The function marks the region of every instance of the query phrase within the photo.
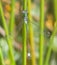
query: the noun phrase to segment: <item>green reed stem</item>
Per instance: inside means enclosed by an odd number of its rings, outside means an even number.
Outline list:
[[[31,0],[28,0],[28,22],[29,30],[29,34],[30,46],[31,53],[32,59],[31,57],[32,61],[32,65],[36,65],[36,61],[35,52],[35,47],[34,43],[35,45],[34,41],[34,37],[33,32],[32,23],[30,22],[32,22],[31,9]]]
[[[2,52],[0,47],[0,63],[1,65],[5,65]]]
[[[10,33],[10,37],[11,39],[10,40],[8,39],[9,41],[11,41],[11,43],[13,43],[13,38],[12,38],[13,37],[14,25],[15,24],[15,0],[10,1],[13,3],[11,3],[11,17],[10,17],[10,22],[9,22],[10,25],[9,25],[9,33]],[[13,62],[12,65],[15,65],[15,62],[14,62],[15,60],[14,60],[14,57],[12,53],[13,53],[12,50],[11,51],[10,57],[12,58],[11,62]],[[13,49],[13,46],[10,44],[10,42],[8,42],[11,49]],[[12,57],[11,56],[12,56]]]
[[[50,39],[49,45],[50,43],[48,50],[45,62],[45,65],[50,65],[48,64],[49,62],[50,56],[51,54],[52,46],[55,34],[56,34],[57,30],[57,0],[54,0],[54,10],[55,14],[56,22],[53,33]]]
[[[43,53],[44,41],[44,0],[40,0],[40,51],[39,56],[40,54],[39,61],[39,65],[43,65]]]
[[[3,12],[1,0],[0,2],[0,12],[2,19],[3,24],[5,31],[5,32],[8,37],[8,28],[6,24],[6,20],[5,20]]]
[[[26,54],[27,56],[26,49],[27,49],[26,46],[26,24],[24,22],[23,27],[23,65],[26,65]]]
[[[8,28],[6,24],[6,20],[5,20],[2,7],[2,3],[0,1],[0,13],[2,17],[2,22],[6,33],[8,45],[9,47],[9,51],[10,55],[11,65],[15,65],[15,62],[13,52],[13,48],[11,39],[9,33]]]
[[[9,56],[11,64],[12,65],[16,65],[13,52],[13,47],[11,43],[12,43],[12,41],[10,37],[7,37],[7,40],[9,48],[9,55],[11,56]]]
[[[27,49],[26,46],[26,22],[24,19],[23,25],[23,65],[26,65],[26,54],[27,56],[26,49]],[[24,2],[23,7],[24,12],[27,11],[27,0],[23,0],[23,4]],[[24,13],[24,18],[25,20],[26,14],[26,13]]]
[[[15,0],[11,0],[12,4],[11,2],[11,15],[9,25],[10,23],[9,27],[9,31],[12,35],[14,29],[14,25],[15,19],[15,10],[14,12],[15,8]]]

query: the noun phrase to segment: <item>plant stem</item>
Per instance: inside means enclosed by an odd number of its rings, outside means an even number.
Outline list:
[[[25,22],[26,13],[24,13],[24,18],[23,27],[23,65],[26,65],[26,54],[27,56],[26,49],[27,49],[26,46],[26,20]],[[27,0],[23,0],[24,4],[23,3],[23,8],[24,12],[27,10]]]
[[[13,43],[13,37],[12,39],[13,35],[14,26],[15,18],[15,10],[14,12],[15,8],[15,0],[10,1],[12,2],[11,5],[11,16],[10,20],[9,24],[10,22],[9,28],[10,36],[10,40],[8,39],[9,46],[11,50],[10,57],[11,55],[12,61],[11,59],[12,65],[15,65],[14,58],[13,53],[12,55],[13,52],[12,51],[13,47],[10,43],[10,42]]]
[[[39,65],[43,65],[43,53],[44,41],[44,0],[40,0],[40,49],[39,56],[40,54],[39,61]]]
[[[1,65],[5,65],[3,58],[3,55],[0,47],[0,61]]]
[[[10,58],[11,62],[11,65],[15,65],[14,57],[13,52],[13,47],[11,43],[12,43],[11,38],[9,36],[8,28],[6,24],[6,20],[5,20],[2,7],[2,3],[0,1],[0,11],[2,18],[2,22],[6,33],[8,45],[9,47],[9,52],[11,56]]]
[[[35,53],[35,49],[34,45],[35,47],[34,42],[34,38],[33,33],[32,22],[31,24],[32,20],[32,17],[30,11],[31,13],[31,0],[28,0],[28,19],[29,23],[28,21],[29,29],[29,36],[30,44],[31,48],[30,46],[31,50],[32,61],[32,65],[36,65],[36,60]]]
[[[12,35],[14,29],[14,25],[15,17],[15,11],[14,13],[15,7],[15,0],[12,0],[11,11],[11,15],[9,25],[10,23],[9,27],[9,31]]]
[[[23,65],[26,65],[26,54],[27,56],[26,49],[27,49],[26,46],[26,24],[24,22],[23,27]]]
[[[11,38],[7,37],[7,40],[9,48],[9,55],[11,56],[9,56],[11,63],[11,65],[16,65],[13,52],[13,47],[11,43],[12,43],[12,42]]]
[[[52,44],[53,44],[54,37],[57,31],[57,0],[54,0],[54,8],[56,21],[56,25],[55,25],[53,33],[50,39],[49,45],[50,43],[48,50],[45,62],[45,65],[50,65],[48,63],[49,61],[52,48]]]
[[[8,35],[8,29],[6,24],[6,20],[5,20],[3,12],[1,0],[0,2],[0,12],[2,19],[3,24],[5,31],[5,32],[8,37],[9,33]]]

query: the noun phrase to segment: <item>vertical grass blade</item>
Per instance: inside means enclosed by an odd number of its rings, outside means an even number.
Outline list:
[[[8,45],[9,47],[9,51],[10,55],[11,65],[15,65],[15,63],[13,51],[12,41],[9,35],[8,27],[7,27],[5,18],[4,17],[2,6],[1,0],[0,2],[0,13],[2,17],[2,22],[6,33]]]
[[[26,54],[27,56],[26,48],[27,50],[26,45],[26,24],[24,22],[23,27],[24,27],[23,30],[23,65],[26,65]]]
[[[39,61],[39,65],[43,65],[43,52],[44,40],[44,0],[40,0],[40,49],[39,56],[40,54]]]
[[[14,29],[14,26],[15,22],[14,24],[15,20],[15,10],[14,12],[15,8],[15,0],[11,0],[11,15],[9,25],[9,30],[10,34],[12,34]]]
[[[14,57],[13,50],[12,42],[11,38],[7,37],[7,40],[9,48],[9,56],[11,64],[12,65],[16,65]]]
[[[26,56],[27,54],[26,51],[27,53],[26,48],[27,50],[26,45],[26,19],[25,21],[26,13],[25,13],[27,10],[27,0],[23,0],[23,4],[24,16],[23,29],[23,65],[26,65]]]
[[[35,45],[34,41],[33,30],[32,25],[31,21],[32,22],[31,9],[31,0],[28,0],[28,20],[29,30],[29,34],[30,46],[32,59],[32,65],[36,65],[36,61],[35,52],[35,48],[34,45],[35,47],[34,43]]]
[[[54,10],[55,14],[56,22],[53,33],[50,39],[49,45],[50,43],[48,50],[45,62],[45,65],[50,65],[48,64],[49,62],[50,56],[51,54],[52,46],[55,34],[56,34],[57,30],[57,0],[53,0],[54,4]]]
[[[1,0],[0,2],[0,14],[2,18],[2,22],[5,30],[6,35],[8,36],[8,28],[6,24],[6,20],[5,20],[3,12]]]
[[[0,63],[1,65],[5,65],[4,62],[3,55],[0,47]]]
[[[15,10],[14,12],[15,8],[15,0],[11,0],[11,15],[9,25],[9,29],[10,37],[10,41],[8,38],[9,48],[11,49],[10,53],[11,51],[10,56],[11,60],[12,64],[11,62],[12,65],[16,65],[15,62],[13,52],[13,47],[11,43],[13,43],[13,35],[14,31],[13,33],[14,29],[15,19]]]

